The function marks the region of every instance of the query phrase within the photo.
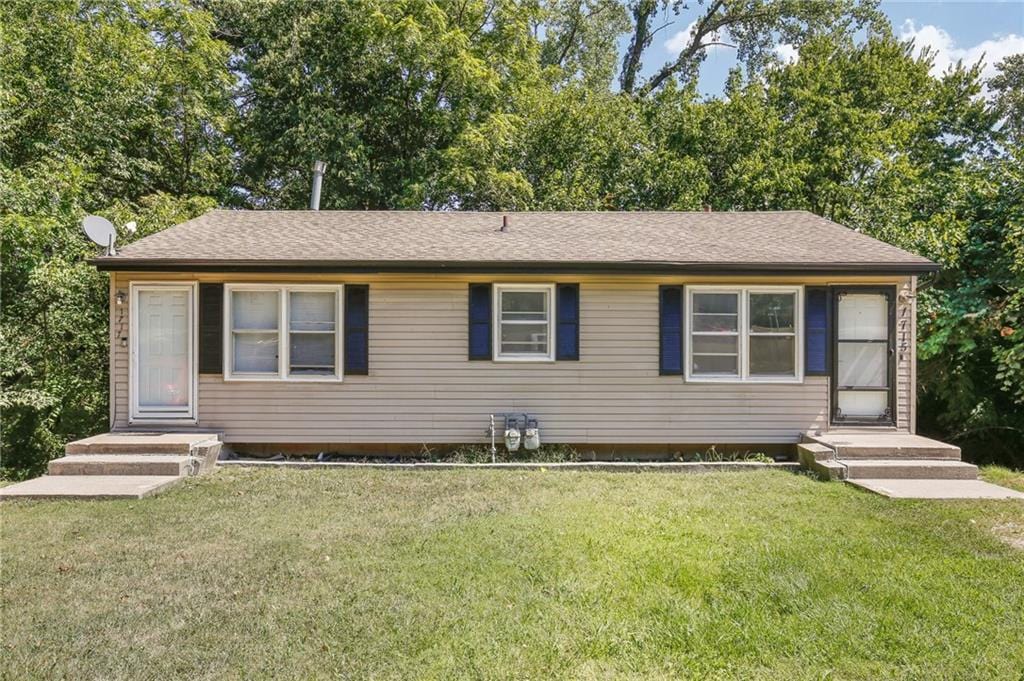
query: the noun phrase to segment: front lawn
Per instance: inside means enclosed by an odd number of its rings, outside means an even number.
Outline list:
[[[8,503],[2,506],[2,648],[0,678],[500,678],[952,678],[1019,679],[1024,666],[1024,554],[1007,536],[1024,529],[1024,503],[892,501],[842,485],[782,472],[723,473],[703,475],[472,471],[307,471],[226,469],[146,501]]]

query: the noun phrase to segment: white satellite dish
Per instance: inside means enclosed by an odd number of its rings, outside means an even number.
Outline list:
[[[114,225],[108,220],[102,217],[93,215],[88,215],[83,219],[82,224],[83,231],[93,242],[106,248],[108,256],[116,254],[114,247],[117,234]]]

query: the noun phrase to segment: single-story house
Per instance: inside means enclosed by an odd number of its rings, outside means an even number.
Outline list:
[[[537,420],[543,443],[564,443],[595,452],[696,450],[710,445],[755,447],[792,446],[807,431],[862,429],[915,432],[915,292],[917,276],[937,270],[935,263],[807,212],[514,212],[280,211],[215,210],[94,259],[95,266],[110,273],[111,430],[198,429],[221,432],[223,441],[242,451],[391,452],[486,441],[490,414],[525,413]]]

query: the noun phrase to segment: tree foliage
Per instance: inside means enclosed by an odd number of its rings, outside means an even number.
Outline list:
[[[3,32],[0,54],[0,226],[3,268],[0,278],[0,353],[2,466],[6,475],[19,476],[38,472],[68,439],[92,434],[106,425],[108,409],[107,278],[86,262],[97,252],[78,227],[85,213],[103,214],[120,224],[134,219],[140,226],[138,237],[190,217],[216,204],[230,184],[232,151],[224,134],[232,109],[227,46],[212,36],[213,18],[179,3],[100,0],[87,3],[18,1],[0,4],[0,28]]]
[[[873,0],[688,0],[354,0],[347,2],[208,0],[14,0],[0,5],[0,220],[3,266],[0,295],[3,467],[8,476],[38,471],[71,438],[102,430],[107,424],[107,282],[86,261],[96,252],[77,227],[86,212],[139,223],[141,236],[216,206],[305,208],[313,159],[327,160],[323,208],[655,210],[807,209],[943,263],[943,273],[923,280],[919,300],[921,428],[956,442],[973,456],[1023,464],[1024,438],[1024,169],[1024,57],[1012,55],[986,84],[977,67],[957,65],[938,77],[931,73],[932,57],[895,38]],[[701,63],[714,43],[736,51],[739,63],[719,97],[700,97],[695,86]],[[689,39],[672,61],[652,68],[646,55],[655,38],[691,19]],[[780,40],[800,51],[797,60],[784,64],[773,49]]]
[[[831,0],[827,2],[809,2],[803,0],[631,0],[630,7],[633,23],[630,42],[623,59],[620,81],[622,92],[649,95],[673,78],[684,85],[694,83],[699,75],[699,67],[712,47],[733,48],[749,74],[756,75],[779,61],[774,49],[779,42],[795,47],[801,46],[806,40],[822,34],[844,35],[861,28],[884,31],[888,24],[877,8],[877,0]],[[641,83],[640,76],[644,54],[651,45],[656,34],[668,27],[676,28],[676,22],[665,18],[666,13],[677,15],[691,9],[696,9],[696,17],[689,26],[688,39],[675,58],[664,64]]]
[[[233,66],[241,76],[239,124],[234,131],[242,155],[239,174],[248,204],[263,206],[296,206],[304,204],[309,194],[309,166],[315,158],[328,162],[322,195],[324,208],[420,208],[425,184],[438,167],[441,153],[467,125],[498,109],[521,89],[527,88],[539,77],[538,46],[529,29],[536,16],[533,5],[505,0],[398,1],[384,0],[320,3],[279,0],[258,4],[241,1],[211,3],[223,34],[236,48]]]

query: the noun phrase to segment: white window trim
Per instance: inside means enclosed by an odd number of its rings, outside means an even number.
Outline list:
[[[224,317],[224,380],[236,382],[287,382],[318,383],[343,381],[344,347],[344,285],[269,284],[263,283],[247,284],[225,284]],[[335,371],[333,375],[318,375],[292,376],[288,374],[290,345],[288,322],[289,293],[294,291],[300,292],[311,291],[335,292],[336,296],[335,361]],[[232,310],[232,291],[261,291],[276,292],[278,296],[278,339],[279,345],[277,373],[241,373],[233,371]]]
[[[556,337],[555,310],[555,284],[516,284],[493,284],[492,313],[492,350],[494,361],[505,362],[555,362]],[[506,292],[536,292],[538,291],[546,292],[548,296],[547,320],[548,328],[548,351],[546,355],[535,353],[501,353],[501,293]]]
[[[129,403],[128,424],[196,423],[198,418],[198,368],[196,360],[196,351],[198,340],[197,309],[197,282],[193,281],[171,282],[165,281],[131,281],[129,285]],[[138,293],[143,290],[167,290],[178,289],[189,291],[190,312],[189,329],[189,361],[190,403],[187,409],[173,410],[151,410],[141,409],[138,400],[137,370],[139,333],[138,328]]]
[[[711,285],[686,285],[686,306],[684,318],[684,334],[686,350],[685,365],[685,381],[691,383],[804,383],[804,336],[803,325],[804,287],[779,285],[739,285],[733,286]],[[796,362],[794,376],[751,376],[749,369],[749,299],[751,293],[792,293],[796,295],[794,327]],[[694,310],[693,297],[695,293],[725,293],[738,294],[738,329],[739,375],[716,374],[692,374],[693,344],[691,326]],[[784,335],[780,334],[753,334],[758,335]]]

